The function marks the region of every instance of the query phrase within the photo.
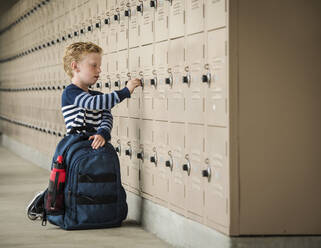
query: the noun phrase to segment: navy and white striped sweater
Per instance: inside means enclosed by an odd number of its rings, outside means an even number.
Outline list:
[[[130,93],[127,87],[126,87],[121,90],[113,92],[109,94],[103,94],[102,92],[90,90],[88,93],[79,87],[72,83],[64,89],[62,96],[62,111],[68,135],[72,127],[78,127],[85,126],[92,127],[101,135],[105,138],[106,142],[110,139],[110,135],[113,125],[113,117],[111,113],[111,108],[112,108],[126,98],[130,98]]]

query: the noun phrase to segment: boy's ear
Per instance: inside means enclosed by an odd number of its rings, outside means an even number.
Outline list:
[[[77,62],[76,61],[72,61],[71,64],[71,69],[73,70],[77,70],[78,68]]]

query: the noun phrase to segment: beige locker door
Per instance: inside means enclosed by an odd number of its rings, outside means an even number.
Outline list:
[[[154,169],[155,165],[154,164],[150,162],[150,157],[152,156],[153,148],[153,122],[150,120],[142,120],[141,123],[140,133],[141,135],[141,144],[143,145],[144,153],[144,161],[142,162],[141,181],[141,186],[142,192],[151,195],[154,193],[153,178]]]
[[[129,169],[128,164],[126,160],[125,149],[127,145],[128,139],[128,118],[123,117],[119,117],[119,127],[118,131],[119,137],[119,141],[117,142],[120,149],[120,152],[119,157],[122,176],[122,183],[128,185],[129,185]]]
[[[204,12],[203,4],[203,0],[195,0],[191,1],[186,1],[186,28],[187,34],[191,34],[199,32],[204,30],[204,15],[203,10]]]
[[[228,129],[219,127],[207,127],[206,133],[205,148],[205,157],[209,159],[209,164],[204,166],[204,171],[209,167],[211,171],[210,182],[204,177],[205,195],[205,212],[207,220],[209,224],[213,223],[217,223],[224,226],[228,225],[229,216],[228,207],[228,196],[229,194],[227,189],[228,183],[228,166],[227,162],[228,156],[227,152],[228,142]]]
[[[172,40],[169,41],[168,58],[169,67],[171,71],[173,79],[173,86],[168,89],[168,118],[170,121],[174,121],[185,122],[185,90],[183,86],[182,79],[184,67],[184,57],[185,59],[184,50],[185,45],[183,37],[178,39]]]
[[[131,95],[130,99],[128,99],[128,115],[131,117],[135,118],[139,118],[141,110],[140,109],[140,98],[142,90],[142,88],[138,86]],[[132,48],[134,49],[129,49],[129,71],[131,75],[131,78],[139,78],[139,60],[140,48]]]
[[[136,0],[132,0],[130,4],[130,8],[129,27],[129,38],[128,36],[129,42],[129,46],[130,48],[138,46],[139,42],[139,37],[140,39],[139,32],[139,25],[141,16],[141,12],[137,12],[136,5],[137,7],[137,2]]]
[[[209,65],[209,71],[211,74],[211,80],[210,84],[206,88],[206,97],[205,104],[207,123],[212,125],[227,126],[227,80],[226,82],[227,74],[227,69],[226,40],[226,29],[221,29],[208,32],[207,62]]]
[[[111,144],[116,148],[118,144],[117,145],[117,141],[119,138],[118,132],[119,126],[119,118],[121,117],[113,116],[113,126],[111,132]]]
[[[201,80],[202,76],[202,70],[204,62],[204,51],[203,53],[204,45],[204,33],[200,33],[187,37],[187,58],[188,72],[183,73],[186,75],[190,75],[191,81],[189,85],[185,83],[184,86],[187,92],[186,95],[186,119],[188,122],[195,123],[203,124],[205,119],[204,116],[204,108],[203,104],[204,98],[204,85]]]
[[[139,22],[140,28],[140,44],[143,45],[153,43],[154,39],[154,8],[150,7],[150,0],[145,0],[141,3],[143,3],[143,13],[142,18],[139,19],[140,23]]]
[[[111,14],[111,18],[110,20],[111,24],[109,26],[109,31],[108,42],[109,50],[110,52],[114,52],[117,51],[117,42],[118,42],[117,38],[118,24],[119,26],[118,21],[116,21],[114,20],[114,16],[116,13],[117,12],[112,12]]]
[[[128,47],[128,18],[124,15],[125,7],[127,10],[127,7],[125,5],[125,1],[121,1],[119,5],[119,15],[120,21],[119,19],[118,36],[117,49],[120,50],[127,49]]]
[[[157,165],[155,168],[154,180],[155,190],[155,197],[165,202],[169,201],[169,181],[170,171],[165,165],[168,155],[167,136],[168,136],[167,132],[168,123],[166,122],[154,121],[154,131],[153,136],[157,154]]]
[[[99,43],[104,52],[105,53],[109,53],[109,51],[110,53],[108,44],[109,30],[109,26],[108,24],[104,24],[104,19],[102,19],[101,30],[99,36]]]
[[[118,53],[118,58],[117,62],[118,66],[118,72],[120,76],[121,88],[125,87],[125,81],[129,80],[128,79],[127,73],[128,75],[128,65],[127,67],[128,59],[128,50],[124,50],[119,52]],[[128,115],[128,99],[124,99],[119,105],[119,115],[122,116],[127,117]]]
[[[165,79],[167,76],[167,72],[168,66],[167,62],[168,50],[168,42],[166,41],[164,42],[156,43],[155,46],[155,60],[156,76],[157,74],[156,81],[157,85],[154,88],[154,119],[159,120],[168,120],[167,101],[167,93],[168,87],[165,83]]]
[[[119,90],[120,88],[120,86],[116,86],[115,83],[118,84],[119,84],[119,78],[117,78],[117,62],[118,56],[117,58],[117,53],[112,53],[107,55],[107,64],[108,72],[107,77],[109,77],[111,85],[111,91]],[[116,104],[111,110],[113,115],[119,116],[119,104]]]
[[[117,0],[111,0],[107,1],[105,0],[107,3],[108,10],[106,10],[112,12],[116,9],[117,5]]]
[[[170,202],[171,206],[175,208],[176,211],[184,211],[186,206],[185,199],[185,193],[186,175],[182,168],[183,163],[184,165],[185,149],[184,145],[185,141],[185,125],[181,123],[168,123],[168,142],[170,150],[172,154],[173,162],[173,171],[172,169],[169,185],[169,192]]]
[[[157,6],[155,14],[155,40],[156,42],[166,40],[168,39],[168,19],[169,7],[170,3],[168,1],[162,0],[158,0],[157,2]]]
[[[137,158],[137,152],[139,151],[140,145],[139,132],[140,124],[140,120],[136,119],[129,119],[128,126],[128,133],[130,144],[126,144],[128,145],[126,149],[128,149],[131,155],[132,156],[126,156],[128,161],[129,169],[129,185],[138,191],[140,190],[140,183],[139,179],[140,167],[140,162]]]
[[[186,143],[186,147],[188,158],[185,162],[190,164],[190,173],[187,179],[186,198],[187,210],[192,213],[202,217],[204,212],[204,198],[203,200],[204,188],[202,174],[202,169],[204,162],[204,135],[205,129],[203,125],[197,125],[187,124]],[[187,174],[189,172],[183,171]]]
[[[184,36],[185,20],[185,1],[183,0],[174,0],[169,8],[169,24],[168,22],[169,30],[169,38],[174,38],[182,36]]]
[[[206,1],[205,10],[205,15],[206,29],[208,30],[212,29],[226,26],[227,13],[226,10],[226,0],[203,0]]]
[[[142,118],[147,119],[152,119],[153,117],[153,90],[154,90],[150,83],[152,78],[154,78],[153,71],[153,55],[154,53],[153,48],[154,50],[153,45],[149,45],[141,47],[140,52],[141,50],[140,57],[140,68],[143,73],[144,77],[144,86],[142,91],[141,106],[141,110]]]
[[[99,76],[101,83],[102,81],[101,89],[104,94],[109,93],[109,89],[110,88],[106,87],[105,83],[109,82],[107,80],[107,56],[106,54],[102,54],[101,69],[100,78]]]

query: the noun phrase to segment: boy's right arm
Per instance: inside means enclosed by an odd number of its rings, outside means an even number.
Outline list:
[[[121,90],[115,91],[111,93],[107,94],[94,95],[94,96],[80,89],[73,89],[68,92],[68,97],[73,104],[73,105],[90,110],[104,110],[108,109],[109,110],[122,101],[126,98],[130,98],[130,93],[129,89],[126,87]]]

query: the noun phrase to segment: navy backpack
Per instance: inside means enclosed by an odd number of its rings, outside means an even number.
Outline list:
[[[53,166],[60,154],[63,158],[63,162],[66,177],[60,192],[51,192],[55,184],[50,181],[48,189],[38,196],[28,207],[28,218],[35,219],[40,216],[42,219],[42,224],[45,225],[47,221],[66,230],[100,228],[116,227],[121,226],[122,221],[126,219],[128,211],[126,199],[126,193],[121,183],[119,159],[114,147],[108,142],[102,147],[94,150],[91,146],[92,140],[87,139],[95,133],[85,132],[87,133],[74,133],[66,136],[58,143],[53,159]],[[60,206],[52,212],[48,206],[48,201],[51,201],[50,197],[56,197],[60,193],[62,196],[62,202],[54,203]]]

